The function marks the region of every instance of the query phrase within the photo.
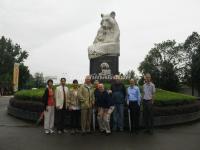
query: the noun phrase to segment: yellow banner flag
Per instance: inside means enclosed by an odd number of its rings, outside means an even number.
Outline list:
[[[14,65],[13,76],[13,88],[14,92],[18,91],[18,87],[19,77],[19,63],[15,63]]]

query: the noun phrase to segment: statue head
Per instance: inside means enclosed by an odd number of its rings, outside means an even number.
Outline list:
[[[101,14],[101,19],[102,17],[101,23],[101,27],[104,29],[109,29],[114,28],[112,27],[116,25],[115,15],[116,15],[114,11],[113,11],[109,14]]]

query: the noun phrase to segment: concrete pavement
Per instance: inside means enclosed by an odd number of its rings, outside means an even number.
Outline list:
[[[8,106],[9,97],[0,97],[0,150],[56,150],[54,149],[61,150],[99,150],[157,150],[200,150],[200,122],[196,122],[190,124],[172,127],[162,128],[155,129],[154,135],[147,135],[142,132],[138,135],[131,135],[127,132],[121,133],[114,133],[110,136],[106,136],[96,133],[89,135],[84,136],[78,135],[71,135],[67,134],[61,135],[44,135],[42,127],[35,127],[34,125],[7,115],[6,110],[7,104]]]

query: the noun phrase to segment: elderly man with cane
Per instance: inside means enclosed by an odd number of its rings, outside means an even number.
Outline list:
[[[129,124],[131,124],[131,132],[137,134],[138,134],[139,126],[140,119],[139,121],[140,115],[140,110],[141,96],[139,87],[135,85],[135,80],[133,79],[130,80],[130,85],[127,89],[127,104],[129,108],[130,112],[129,117],[130,117]]]

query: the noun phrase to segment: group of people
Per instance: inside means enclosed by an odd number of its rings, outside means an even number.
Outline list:
[[[65,126],[66,112],[70,113],[71,134],[79,133],[79,127],[81,127],[81,132],[83,135],[91,133],[91,123],[92,119],[94,124],[97,119],[99,131],[107,135],[111,134],[111,125],[110,127],[111,113],[113,117],[112,127],[112,131],[124,131],[124,106],[128,104],[129,119],[129,123],[130,131],[137,134],[139,130],[140,126],[140,106],[143,105],[143,118],[146,132],[152,134],[153,132],[153,108],[155,89],[155,85],[151,81],[151,75],[146,73],[145,78],[145,82],[143,86],[143,95],[141,95],[139,87],[135,83],[135,79],[130,79],[130,84],[127,89],[118,76],[115,76],[114,81],[111,85],[111,87],[109,90],[105,89],[104,84],[96,80],[93,85],[91,82],[91,75],[86,76],[84,84],[79,87],[78,81],[74,80],[71,88],[69,89],[66,85],[66,79],[61,77],[60,84],[54,91],[53,84],[53,80],[48,80],[46,89],[43,96],[44,108],[44,125],[45,133],[48,134],[54,133],[54,126],[55,110],[56,112],[56,121],[57,119],[56,128],[59,135],[65,132]],[[97,125],[93,124],[94,130]]]

